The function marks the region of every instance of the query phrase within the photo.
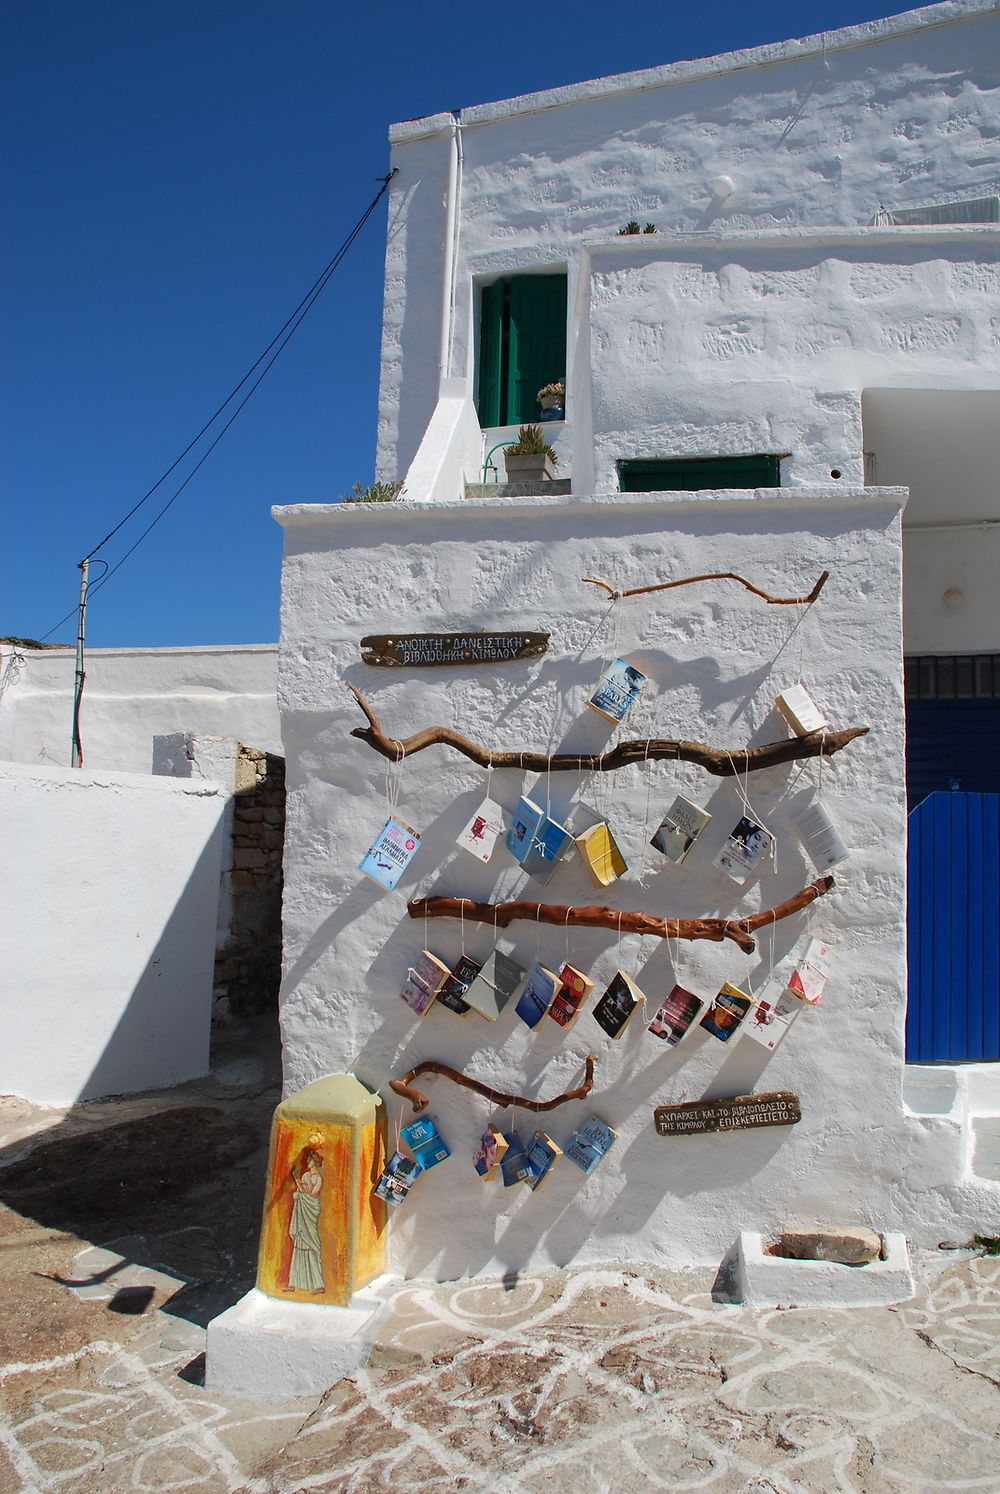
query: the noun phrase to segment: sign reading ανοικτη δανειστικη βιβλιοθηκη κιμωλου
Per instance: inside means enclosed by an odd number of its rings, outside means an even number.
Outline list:
[[[392,668],[474,664],[491,664],[524,660],[537,657],[547,652],[550,634],[544,633],[506,633],[482,632],[466,634],[428,634],[372,635],[361,639],[362,661],[369,665]]]

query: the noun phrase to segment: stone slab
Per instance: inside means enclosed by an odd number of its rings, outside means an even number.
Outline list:
[[[253,1288],[236,1304],[208,1323],[206,1351],[206,1389],[228,1394],[260,1398],[284,1398],[320,1394],[367,1361],[378,1319],[386,1304],[391,1279],[383,1276],[355,1295],[348,1308],[278,1301]]]
[[[883,1234],[885,1257],[863,1266],[852,1266],[829,1262],[791,1259],[768,1255],[761,1233],[744,1230],[739,1237],[735,1263],[736,1297],[743,1305],[756,1308],[793,1307],[874,1307],[909,1301],[915,1294],[906,1238],[900,1233]]]

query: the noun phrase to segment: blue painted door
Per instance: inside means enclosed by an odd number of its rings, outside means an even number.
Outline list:
[[[906,1057],[908,1062],[950,1062],[1000,1059],[1000,793],[933,792],[909,814],[908,881],[908,991]]]

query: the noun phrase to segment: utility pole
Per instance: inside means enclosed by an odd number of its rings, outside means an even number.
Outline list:
[[[89,559],[85,559],[79,563],[81,575],[77,633],[76,656],[72,719],[71,755],[70,765],[79,768],[83,767],[83,751],[80,730],[80,712],[85,679],[84,656],[85,628],[88,582]]]

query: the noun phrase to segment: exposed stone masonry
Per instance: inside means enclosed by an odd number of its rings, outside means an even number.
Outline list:
[[[283,758],[240,744],[235,765],[235,790],[233,804],[231,868],[223,874],[223,892],[230,891],[229,935],[219,947],[215,967],[215,1002],[227,997],[231,1016],[247,1017],[276,1005],[280,980],[282,868],[285,816],[285,766]]]

